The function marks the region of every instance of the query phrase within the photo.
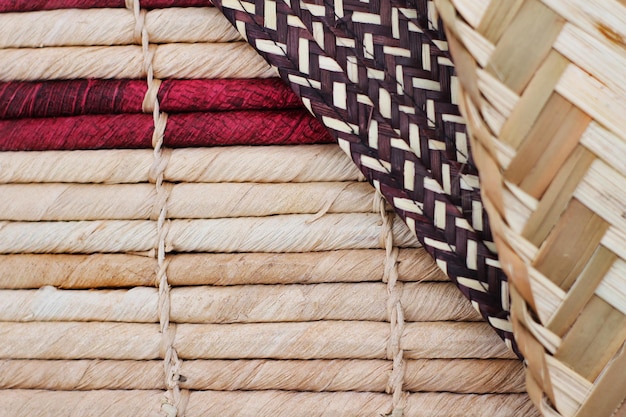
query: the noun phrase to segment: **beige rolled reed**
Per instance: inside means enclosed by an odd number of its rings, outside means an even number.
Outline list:
[[[243,146],[200,148],[184,148],[163,151],[163,158],[167,159],[163,180],[174,182],[246,182],[269,183],[332,181],[363,181],[364,177],[340,148],[333,144],[321,145],[269,146]],[[153,150],[135,150],[46,151],[20,152],[0,152],[0,183],[68,182],[73,183],[135,183],[148,182],[150,169],[154,159]]]
[[[386,283],[334,283],[330,284],[286,285],[252,285],[219,287],[211,286],[172,288],[170,292],[170,321],[178,323],[231,323],[286,322],[326,320],[388,321]],[[105,321],[151,323],[158,322],[158,292],[157,288],[137,287],[127,290],[59,290],[48,286],[37,290],[0,290],[0,321]],[[481,317],[455,287],[452,283],[408,283],[403,285],[401,298],[406,321],[480,321]]]
[[[223,416],[242,417],[321,417],[325,416],[344,417],[389,415],[392,408],[391,395],[367,392],[344,392],[330,393],[273,391],[237,391],[233,392],[211,391],[200,391],[184,392],[184,414],[189,417]],[[16,417],[46,417],[52,415],[91,417],[104,415],[120,417],[138,417],[164,415],[160,409],[164,396],[162,391],[147,390],[53,391],[28,390],[1,390],[0,395],[0,414]],[[417,393],[408,395],[405,415],[420,417],[508,417],[516,415],[528,417],[539,416],[525,394],[500,394],[468,395],[448,393]]]
[[[0,62],[4,62],[0,69],[0,81],[23,81],[89,78],[143,78],[147,76],[142,47],[137,45],[121,46],[50,47],[46,48],[16,48],[0,49]],[[232,42],[230,43],[175,43],[151,45],[153,73],[155,78],[265,78],[278,76],[276,69],[267,64],[247,42]]]
[[[166,251],[181,252],[303,252],[342,249],[361,249],[382,248],[380,215],[372,213],[354,214],[326,214],[322,216],[295,214],[254,218],[248,217],[238,218],[175,220],[166,222],[168,230],[165,240]],[[57,222],[0,222],[0,253],[76,253],[149,251],[157,242],[156,222],[139,220],[100,220],[96,221]],[[402,247],[419,247],[418,241],[403,222],[398,219],[393,226],[395,245]]]
[[[0,390],[0,415],[18,417],[47,417],[51,416],[88,417],[102,416],[129,417],[153,417],[165,415],[160,409],[164,399],[164,391],[150,390],[111,390],[89,391],[51,391],[29,390]]]
[[[293,253],[175,254],[167,256],[167,271],[168,281],[172,286],[195,285],[226,285],[316,283],[333,282],[374,282],[382,280],[385,262],[385,251],[378,249],[363,250],[342,250],[323,252]],[[156,286],[155,259],[149,256],[126,254],[69,255],[65,254],[15,254],[11,255],[0,255],[0,288],[15,289],[39,288],[46,285],[72,289],[111,288],[142,286]],[[448,282],[447,278],[437,266],[423,248],[399,250],[397,267],[400,281],[427,281]]]
[[[312,214],[320,212],[337,213],[361,213],[374,211],[374,188],[366,182],[317,182],[313,183],[284,183],[270,184],[248,183],[176,183],[167,188],[169,193],[158,197],[154,184],[74,184],[62,183],[40,184],[0,184],[0,220],[30,221],[117,220],[140,220],[157,218],[162,200],[167,197],[167,213],[169,219],[179,219],[237,217],[257,217],[282,214]]]
[[[388,297],[385,283],[337,283],[333,284],[291,285],[285,286],[255,285],[228,287],[196,287],[174,288],[171,292],[171,321],[181,323],[287,322],[294,321],[337,320],[372,321],[388,321],[387,305]],[[479,321],[481,317],[462,296],[452,283],[406,283],[402,289],[402,301],[406,321]]]
[[[347,393],[324,393],[269,391],[237,392],[197,391],[191,392],[185,415],[191,417],[210,415],[224,415],[240,417],[264,416],[281,417],[291,417],[295,415],[305,417],[323,417],[327,416],[342,417],[390,415],[392,408],[391,395],[365,392]],[[408,395],[404,415],[418,417],[505,417],[518,416],[533,417],[539,415],[525,394],[499,394],[469,395],[446,393],[417,393]]]
[[[291,323],[216,324],[171,324],[171,339],[180,359],[385,359],[390,328],[389,323],[381,322],[337,321],[318,321]],[[94,322],[0,322],[0,359],[92,359],[147,360],[161,357],[160,347],[163,340],[157,324]],[[405,324],[401,345],[406,359],[485,359],[489,358],[514,359],[515,355],[503,344],[496,334],[485,322],[417,322]]]
[[[92,9],[66,9],[0,14],[0,48],[35,48],[59,46],[96,46],[141,44],[141,26],[138,27],[132,10],[120,8],[96,8]],[[229,42],[243,40],[239,34],[217,8],[209,7],[196,8],[172,8],[148,10],[143,20],[149,43],[204,42]]]
[[[199,360],[183,361],[180,373],[183,377],[180,388],[195,390],[216,390],[220,391],[255,390],[344,391],[385,392],[393,362],[385,360],[258,360]],[[77,360],[14,360],[0,360],[0,389],[92,390],[103,389],[140,390],[165,389],[163,365],[161,361]],[[404,390],[412,392],[429,392],[476,393],[525,393],[523,364],[519,360],[496,359],[420,359],[406,361],[406,369]]]

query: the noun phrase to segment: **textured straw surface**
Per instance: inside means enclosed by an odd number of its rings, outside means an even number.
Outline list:
[[[483,192],[503,266],[513,282],[512,301],[514,332],[528,363],[527,384],[530,396],[546,416],[611,416],[626,398],[626,193],[626,137],[624,119],[626,112],[626,5],[616,1],[586,1],[532,0],[512,2],[489,1],[483,2],[438,0],[438,7],[448,27],[452,49],[464,90],[461,101],[471,128],[474,155],[483,179]]]
[[[331,415],[338,417],[352,417],[360,415],[383,415],[389,407],[391,401],[388,395],[368,392],[358,393],[327,393],[280,391],[267,391],[244,392],[194,391],[185,394],[186,417],[200,417],[208,415],[225,415],[237,417],[290,417],[294,415],[309,417],[320,417]],[[10,414],[16,417],[42,417],[50,415],[71,415],[76,410],[81,410],[79,415],[87,417],[98,416],[104,412],[111,416],[123,416],[130,415],[139,417],[159,415],[159,401],[162,395],[160,391],[144,390],[81,392],[22,390],[12,390],[10,395],[0,391],[0,413]],[[466,395],[447,393],[420,393],[407,396],[407,415],[434,415],[480,417],[486,414],[495,417],[504,417],[514,415],[530,415],[532,406],[526,402],[523,395],[508,394]],[[22,404],[36,404],[32,407],[23,409]]]
[[[310,115],[306,110],[301,108],[278,111],[240,111],[185,113],[170,114],[162,119],[166,125],[162,131],[164,145],[170,147],[191,147],[206,146],[317,143],[330,143],[332,139],[321,124]],[[151,148],[155,130],[152,114],[117,114],[115,115],[89,115],[70,117],[0,120],[0,151],[64,150],[128,148]]]
[[[136,32],[135,16],[132,10],[122,8],[114,10],[104,9],[69,9],[26,13],[0,14],[0,48],[36,48],[56,46],[102,46],[140,43],[141,33]],[[143,17],[145,27],[151,40],[157,44],[176,43],[223,42],[241,41],[241,37],[216,8],[177,8],[149,10]]]
[[[168,161],[162,172],[164,182],[205,182],[209,183],[226,182],[280,183],[289,182],[301,183],[319,181],[353,181],[363,177],[358,170],[335,145],[308,145],[304,146],[274,146],[252,147],[240,146],[208,148],[183,148],[163,151],[163,157]],[[74,183],[106,183],[110,184],[147,182],[154,180],[153,163],[153,152],[149,150],[101,150],[93,151],[0,152],[0,183],[49,183],[53,182]]]
[[[34,48],[20,48],[0,49],[0,59],[4,64],[0,69],[0,81],[32,81],[44,79],[99,78],[145,78],[147,74],[144,65],[144,54],[140,45],[124,45],[122,46],[101,46]],[[149,52],[153,54],[152,67],[154,76],[158,78],[239,78],[272,77],[276,76],[276,72],[244,42],[230,43],[185,43],[153,45]]]
[[[380,265],[384,265],[385,250],[339,250],[328,252],[288,253],[182,254],[174,254],[168,257],[168,282],[173,286],[200,285],[290,284],[295,283],[304,284],[342,282],[371,282],[382,281],[384,275]],[[39,288],[48,285],[61,288],[83,289],[94,288],[121,288],[139,286],[150,286],[154,284],[153,269],[154,260],[146,254],[39,255],[20,254],[16,255],[0,255],[0,288],[19,289]],[[422,248],[399,249],[397,259],[398,281],[413,281],[416,276],[425,281],[441,282],[447,280],[440,269],[430,261]]]
[[[8,126],[28,118],[44,125],[52,118],[92,120],[93,132],[124,130],[109,115],[138,116],[144,121],[148,149],[29,151],[0,152],[0,193],[15,204],[0,207],[0,336],[0,415],[223,416],[372,416],[537,415],[523,387],[523,369],[519,361],[450,282],[381,197],[363,182],[364,178],[335,144],[287,146],[267,117],[257,119],[283,146],[168,149],[187,135],[207,127],[187,124],[174,131],[178,114],[187,113],[190,119],[217,119],[216,110],[241,118],[243,110],[282,113],[296,104],[275,82],[225,81],[223,90],[201,79],[180,81],[158,77],[267,76],[276,73],[242,42],[208,43],[225,35],[198,20],[216,18],[215,9],[145,11],[159,2],[126,2],[127,9],[94,9],[46,11],[20,16],[12,23],[39,26],[7,37],[2,60],[15,58],[3,85],[3,103],[17,110],[4,112]],[[24,126],[5,134],[15,140],[20,132],[44,142],[89,136],[74,125],[69,131],[46,136],[46,129],[27,132]],[[29,9],[72,8],[73,0],[36,0]],[[124,77],[142,77],[143,87]],[[25,12],[24,4],[18,1],[13,6]],[[291,136],[303,138],[303,133],[294,129]],[[239,129],[254,129],[242,121]]]
[[[246,390],[329,391],[355,391],[384,392],[393,363],[385,360],[285,360],[253,359],[249,360],[192,360],[183,362],[181,372],[186,379],[181,385],[184,389],[229,391]],[[142,390],[153,390],[164,389],[162,364],[158,361],[79,360],[0,360],[0,389],[12,388],[85,391],[97,389]],[[467,393],[524,393],[524,376],[523,369],[516,360],[505,360],[439,359],[433,360],[407,360],[406,387],[409,391]]]
[[[41,117],[75,116],[89,114],[143,113],[144,109],[144,99],[149,90],[145,80],[131,80],[78,79],[74,80],[27,82],[0,82],[0,119],[7,119]],[[259,110],[299,108],[303,105],[298,97],[278,78],[256,79],[167,79],[160,82],[157,96],[161,111],[172,113],[243,110]]]

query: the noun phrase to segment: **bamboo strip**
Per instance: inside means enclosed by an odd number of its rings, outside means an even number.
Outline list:
[[[60,46],[93,46],[141,44],[141,33],[136,33],[136,23],[133,11],[128,9],[92,8],[94,9],[67,9],[18,13],[0,13],[0,48],[36,48]],[[144,26],[148,33],[148,38],[151,43],[200,42],[229,42],[242,40],[241,36],[218,10],[212,7],[200,8],[171,8],[150,10],[145,15]]]
[[[182,324],[171,326],[169,335],[180,359],[385,359],[387,342],[389,338],[389,324],[384,322],[319,321],[291,323],[216,324]],[[161,357],[161,336],[158,324],[90,322],[0,322],[0,359],[118,359],[147,360]],[[515,355],[499,340],[497,334],[484,322],[419,322],[405,324],[401,345],[407,359],[484,359],[491,358],[514,359]]]
[[[257,285],[214,287],[177,287],[170,290],[170,321],[178,323],[230,323],[285,322],[324,320],[389,321],[387,310],[388,296],[385,283],[334,283],[330,284],[296,285]],[[0,290],[0,321],[104,321],[150,323],[158,323],[158,292],[156,288],[138,287],[127,290],[102,290],[98,291],[60,290],[48,286],[37,290]],[[481,317],[456,289],[452,283],[408,283],[403,286],[401,301],[405,309],[404,313],[406,321],[480,321]]]
[[[283,214],[312,214],[323,211],[330,213],[356,213],[373,212],[373,189],[368,183],[350,182],[329,182],[325,183],[299,183],[262,184],[256,183],[183,183],[173,184],[167,197],[168,219],[188,218],[255,217]],[[51,184],[14,184],[0,185],[0,220],[22,221],[79,220],[145,220],[156,217],[154,203],[159,201],[153,184],[122,184],[118,185],[64,184],[55,183]]]
[[[320,217],[302,214],[285,215],[256,218],[245,217],[235,218],[188,220],[175,220],[167,222],[168,231],[164,241],[167,252],[304,252],[343,249],[372,249],[381,247],[380,236],[382,227],[379,223],[380,216],[372,213],[356,214],[326,214]],[[150,251],[157,240],[156,222],[139,220],[120,221],[116,220],[61,222],[0,222],[0,253],[77,253]],[[419,243],[403,222],[394,222],[394,236],[399,247],[418,247]]]
[[[195,360],[183,362],[180,374],[185,377],[181,384],[182,389],[230,391],[245,390],[349,391],[385,392],[388,376],[393,365],[388,360],[266,360]],[[14,360],[0,360],[0,389],[92,390],[101,389],[145,390],[165,389],[162,363],[158,361],[72,360]],[[523,365],[518,361],[494,359],[484,360],[439,359],[429,360],[406,360],[405,390],[413,392],[492,393],[525,393]]]
[[[0,81],[25,81],[88,78],[146,78],[145,59],[141,46],[91,46],[85,47],[17,48],[0,49],[0,62],[4,62],[0,69]],[[233,42],[229,43],[196,43],[192,44],[178,43],[151,45],[153,71],[156,78],[266,78],[278,76],[276,70],[269,66],[246,42]]]
[[[319,417],[324,416],[345,417],[386,415],[391,409],[391,397],[385,394],[364,392],[324,393],[281,391],[242,391],[232,392],[210,391],[195,391],[185,394],[186,416],[278,417]],[[0,414],[16,417],[40,417],[55,415],[91,417],[105,415],[119,417],[137,417],[163,415],[159,411],[163,394],[159,391],[117,391],[113,390],[69,392],[64,391],[11,390],[0,392]],[[532,406],[526,394],[501,394],[467,395],[447,393],[419,393],[407,396],[406,415],[418,417],[481,417],[486,415],[494,417],[508,417],[513,415],[538,416],[537,412]]]
[[[168,161],[164,171],[164,181],[179,182],[259,182],[263,183],[282,182],[352,181],[365,179],[352,162],[337,145],[322,145],[268,146],[253,147],[241,146],[206,148],[186,148],[170,150],[162,155]],[[62,182],[83,183],[137,183],[149,181],[153,156],[152,149],[137,150],[52,151],[32,152],[0,152],[0,183]]]
[[[228,285],[345,282],[376,282],[382,280],[385,258],[385,250],[371,249],[367,250],[342,250],[326,252],[292,253],[182,254],[168,255],[168,283],[173,286],[196,285]],[[155,263],[152,257],[131,254],[53,255],[18,254],[14,255],[0,255],[0,288],[15,289],[39,288],[46,285],[71,289],[112,288],[155,285]],[[400,249],[398,257],[398,272],[400,281],[425,281],[448,282],[447,278],[435,264],[423,248],[411,249]]]

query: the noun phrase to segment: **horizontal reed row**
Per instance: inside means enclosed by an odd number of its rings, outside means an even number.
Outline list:
[[[168,220],[165,225],[167,232],[164,238],[165,250],[169,252],[305,252],[344,249],[362,249],[383,248],[382,227],[379,214],[369,213],[327,214],[322,216],[299,214],[259,217],[181,220]],[[0,253],[74,253],[141,252],[153,249],[158,236],[157,222],[144,220],[101,220],[97,221],[55,222],[0,222]],[[419,247],[419,241],[402,222],[398,221],[393,225],[394,241],[398,247]]]
[[[389,323],[361,321],[316,321],[314,322],[234,324],[171,324],[165,338],[170,340],[180,359],[386,359],[390,333]],[[162,358],[163,337],[157,324],[96,322],[0,322],[0,336],[4,342],[0,346],[0,359],[92,359],[153,360]],[[516,357],[504,344],[498,341],[498,336],[483,322],[413,322],[405,324],[400,344],[405,359],[512,359]]]
[[[167,198],[168,219],[206,219],[228,217],[258,217],[283,214],[312,214],[320,212],[335,213],[357,213],[374,212],[374,190],[369,184],[361,182],[318,182],[314,183],[286,183],[270,184],[248,183],[187,183],[165,184],[165,194],[158,196],[154,185],[150,183],[109,185],[83,184],[12,184],[0,185],[0,220],[23,221],[115,220],[138,220],[156,218],[162,201]]]
[[[287,253],[217,253],[167,254],[167,272],[169,284],[173,286],[206,285],[291,284],[382,282],[386,255],[383,249],[341,250],[325,252]],[[155,286],[155,259],[148,253],[144,255],[136,254],[93,254],[89,255],[49,254],[26,254],[0,255],[0,288],[13,289],[34,289],[46,286],[72,289],[121,288],[140,286]],[[422,248],[399,250],[397,259],[398,281],[447,282],[447,278]]]
[[[265,183],[282,182],[349,181],[365,179],[354,165],[336,145],[296,145],[292,146],[267,146],[257,147],[247,146],[165,149],[162,156],[167,162],[163,172],[163,180],[170,182],[260,182]],[[0,183],[68,182],[75,183],[139,183],[154,180],[154,151],[147,149],[112,150],[16,152],[0,152]]]
[[[325,416],[344,417],[384,415],[392,408],[392,400],[388,394],[363,392],[327,393],[281,391],[193,391],[184,393],[183,406],[186,417],[197,417],[211,415],[241,417],[291,417],[295,415],[305,417],[318,417]],[[12,390],[0,392],[0,413],[17,417],[42,417],[51,415],[69,415],[79,409],[83,417],[93,417],[103,415],[143,417],[162,415],[161,407],[163,391],[147,390],[119,391],[109,390],[74,392],[60,391]],[[513,415],[538,416],[524,394],[496,394],[476,395],[445,393],[420,393],[407,395],[406,415],[421,417],[433,416],[484,417],[508,417]]]
[[[180,372],[184,379],[180,384],[182,389],[230,391],[270,390],[319,391],[355,391],[384,392],[393,366],[390,360],[274,360],[260,359],[256,360],[192,360],[183,362]],[[0,389],[33,389],[86,391],[102,389],[119,390],[152,390],[165,389],[163,365],[161,361],[77,360],[14,360],[0,360]],[[487,393],[524,393],[524,373],[517,360],[441,359],[406,360],[405,390],[413,392]]]
[[[327,283],[304,285],[267,285],[175,287],[170,290],[170,321],[178,323],[229,323],[288,322],[326,320],[389,321],[387,306],[388,296],[385,283]],[[127,290],[59,290],[49,286],[36,290],[0,290],[0,321],[92,321],[154,323],[159,322],[158,307],[159,296],[157,288],[137,287]],[[404,308],[404,318],[408,321],[480,321],[482,317],[463,298],[462,294],[450,283],[406,283],[401,286],[400,300]]]
[[[141,44],[141,32],[136,31],[138,26],[132,9],[69,9],[9,14],[0,13],[0,48],[35,48],[61,46],[99,46]],[[241,35],[215,7],[190,8],[174,7],[169,8],[149,10],[141,17],[151,43],[162,44],[170,43],[229,42],[242,40]]]
[[[0,70],[0,81],[26,81],[89,78],[146,78],[147,72],[142,46],[136,45],[120,46],[51,47],[45,48],[14,48],[0,49],[0,62],[4,63]],[[151,44],[149,51],[152,56],[151,67],[155,78],[267,78],[277,76],[277,70],[266,63],[246,42],[233,42],[229,43],[183,43]]]
[[[24,81],[0,82],[0,101],[4,106],[0,107],[0,119],[20,119],[64,117],[101,114],[105,115],[124,114],[151,113],[158,99],[160,111],[170,114],[177,113],[196,113],[230,111],[302,109],[302,101],[278,78],[257,78],[253,79],[168,79],[153,83],[151,91],[144,79],[80,79],[49,82],[44,81],[30,82]]]

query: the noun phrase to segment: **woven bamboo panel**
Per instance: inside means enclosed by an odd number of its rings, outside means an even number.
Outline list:
[[[464,91],[462,98],[463,110],[471,128],[473,153],[480,170],[484,198],[504,268],[512,282],[512,313],[516,338],[528,364],[527,386],[532,399],[546,416],[608,416],[622,413],[626,390],[626,184],[626,7],[619,1],[563,1],[557,0],[493,1],[437,0],[438,9],[447,26],[452,51]]]

